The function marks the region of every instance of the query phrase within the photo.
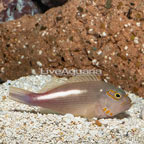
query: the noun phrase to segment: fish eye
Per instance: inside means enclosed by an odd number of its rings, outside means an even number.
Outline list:
[[[118,93],[116,93],[115,96],[116,99],[120,99],[121,97],[122,96]]]

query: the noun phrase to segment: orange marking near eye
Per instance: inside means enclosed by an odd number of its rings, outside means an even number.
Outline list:
[[[115,93],[117,92],[110,89],[109,92]]]
[[[110,89],[111,90],[107,91],[107,95],[111,97],[116,100],[119,100],[117,99],[113,96],[112,95],[111,93],[115,94],[117,92]]]
[[[106,113],[107,114],[111,111],[109,110],[107,110]]]
[[[106,107],[102,109],[105,111],[108,109]]]
[[[114,116],[113,115],[110,110],[108,110],[105,106],[103,109],[104,113],[110,116]]]
[[[112,112],[111,114],[110,112],[110,116],[113,116]]]

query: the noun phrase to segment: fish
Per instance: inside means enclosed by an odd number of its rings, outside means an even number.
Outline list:
[[[89,118],[94,118],[92,117],[101,118],[105,118],[112,117],[129,109],[132,105],[131,100],[125,92],[125,91],[120,88],[118,88],[113,85],[109,83],[107,83],[101,80],[95,75],[77,75],[79,76],[74,76],[60,83],[52,82],[54,83],[50,86],[48,82],[44,88],[43,88],[38,92],[34,92],[27,90],[10,86],[9,91],[9,98],[18,102],[26,104],[32,106],[37,106],[41,108],[46,110],[46,111],[60,114],[64,114],[69,113],[74,115],[75,116],[79,116]]]
[[[141,111],[141,119],[143,119],[144,121],[144,106]]]

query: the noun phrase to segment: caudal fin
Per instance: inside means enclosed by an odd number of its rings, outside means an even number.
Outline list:
[[[31,98],[30,94],[34,93],[23,89],[22,89],[14,87],[10,87],[9,90],[9,98],[18,102],[30,105],[34,105],[32,103],[32,96]]]

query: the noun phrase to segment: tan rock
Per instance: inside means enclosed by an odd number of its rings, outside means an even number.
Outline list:
[[[43,14],[39,14],[34,16],[25,16],[17,20],[5,23],[0,25],[0,43],[1,47],[0,60],[0,76],[1,80],[13,79],[32,74],[40,74],[40,68],[47,69],[62,69],[66,68],[73,69],[71,68],[80,69],[101,69],[102,73],[101,78],[118,86],[120,85],[125,90],[134,92],[140,96],[144,97],[144,44],[144,14],[142,0],[132,1],[131,2],[126,0],[122,1],[118,0],[113,1],[107,6],[105,0],[100,1],[90,0],[85,1],[85,0],[80,1],[76,0],[70,0],[64,6],[53,8]]]

